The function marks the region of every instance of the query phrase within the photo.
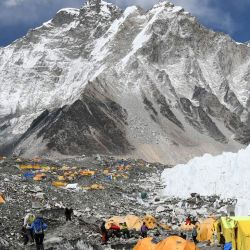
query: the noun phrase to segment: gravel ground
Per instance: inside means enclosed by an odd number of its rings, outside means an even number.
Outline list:
[[[204,217],[219,210],[221,215],[230,201],[222,201],[217,197],[200,197],[196,194],[186,200],[182,200],[175,198],[162,198],[160,194],[162,187],[160,181],[160,174],[164,168],[169,167],[157,163],[151,164],[141,160],[135,160],[119,161],[111,157],[99,157],[93,158],[81,158],[67,159],[59,161],[41,160],[37,163],[33,160],[12,158],[0,160],[0,192],[4,193],[7,202],[0,206],[0,225],[3,230],[0,231],[0,249],[32,250],[34,246],[22,246],[20,231],[24,217],[27,212],[32,212],[37,215],[42,215],[49,226],[45,240],[45,249],[132,249],[138,239],[138,233],[132,233],[132,238],[128,240],[112,239],[106,248],[100,245],[99,225],[103,219],[107,219],[115,215],[122,215],[133,214],[142,217],[148,214],[155,216],[158,222],[171,225],[174,230],[184,220],[187,213],[194,212],[197,217]],[[24,178],[24,174],[32,170],[21,170],[20,166],[30,164],[50,167],[45,171],[46,177],[41,181]],[[53,187],[52,183],[57,180],[58,176],[67,175],[69,171],[75,175],[66,182],[78,185],[79,190]],[[65,222],[64,211],[65,206],[74,208],[74,217],[72,222]],[[83,176],[78,173],[84,170],[91,170],[96,172],[91,176]],[[101,189],[93,190],[85,188],[95,184],[101,185]],[[161,237],[166,237],[170,234],[176,233],[176,231],[163,231]],[[140,198],[142,193],[148,194],[145,199]],[[201,249],[218,249],[216,248],[207,248],[201,247]],[[40,168],[36,173],[42,173]],[[219,207],[214,207],[215,202]],[[126,166],[120,168],[121,164]],[[177,215],[173,216],[174,211]]]

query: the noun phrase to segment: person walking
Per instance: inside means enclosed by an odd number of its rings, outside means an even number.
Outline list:
[[[107,244],[108,238],[108,233],[106,228],[105,225],[106,224],[105,221],[103,221],[100,227],[100,229],[102,237],[101,240],[102,238],[102,244]]]
[[[24,229],[26,230],[26,234],[28,238],[24,237],[27,239],[25,240],[28,240],[26,244],[30,241],[32,244],[34,241],[34,236],[32,231],[31,226],[35,219],[35,215],[30,213],[28,213],[24,218],[24,222],[23,226],[22,231],[24,234]]]
[[[24,246],[28,244],[29,240],[29,238],[27,230],[24,226],[22,226],[21,233],[21,234],[23,238],[23,242]]]
[[[48,226],[44,221],[42,217],[37,217],[33,223],[32,222],[31,228],[33,232],[37,250],[44,250],[43,242],[44,240],[44,232],[47,228]]]
[[[145,238],[147,237],[147,233],[149,229],[147,228],[149,227],[147,227],[145,222],[143,222],[143,225],[141,227],[141,235],[144,239]]]
[[[220,241],[219,241],[221,248],[221,250],[224,250],[225,240],[225,238],[222,232],[221,231],[220,237]]]
[[[194,243],[197,244],[198,243],[197,238],[198,233],[197,230],[197,226],[196,224],[192,230],[192,238]]]
[[[65,209],[65,213],[66,221],[70,221],[73,219],[71,217],[73,213],[73,209],[71,207],[70,209],[66,207]]]

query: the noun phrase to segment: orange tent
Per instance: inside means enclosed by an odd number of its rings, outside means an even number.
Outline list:
[[[33,180],[38,181],[44,180],[42,179],[46,177],[46,174],[42,173],[40,173],[36,175],[33,179]]]
[[[155,250],[155,248],[156,244],[152,243],[152,239],[154,238],[149,237],[138,241],[136,245],[133,249],[134,250]]]
[[[160,242],[156,245],[155,250],[191,250],[199,250],[199,248],[195,246],[196,245],[192,242],[185,240],[182,238],[178,236],[171,236]]]
[[[5,198],[3,194],[1,192],[0,194],[0,204],[5,204]]]
[[[87,170],[81,170],[79,173],[80,175],[85,176],[91,176],[95,175],[95,171]]]

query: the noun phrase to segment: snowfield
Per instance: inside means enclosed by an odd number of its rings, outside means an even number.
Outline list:
[[[198,157],[193,159],[186,164],[177,165],[177,166],[171,169],[166,169],[162,174],[162,180],[165,186],[163,194],[165,196],[176,196],[182,198],[189,197],[191,193],[197,193],[204,196],[219,195],[223,198],[237,198],[236,215],[250,215],[250,198],[249,193],[250,181],[250,145],[245,149],[241,150],[237,153],[225,153],[214,157],[206,153],[203,157]]]

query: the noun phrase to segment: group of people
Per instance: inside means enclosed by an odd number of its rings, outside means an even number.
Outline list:
[[[27,245],[30,241],[31,245],[35,240],[37,250],[44,250],[43,242],[44,240],[44,232],[47,228],[48,227],[44,220],[41,216],[37,216],[37,218],[34,214],[28,213],[24,218],[24,223],[21,232],[24,241],[24,245]]]
[[[36,246],[37,250],[42,250],[45,248],[44,247],[43,243],[45,234],[44,233],[48,226],[45,222],[42,216],[36,216],[32,213],[28,213],[24,218],[24,222],[21,230],[21,234],[23,238],[23,241],[24,245],[36,243]],[[73,210],[72,208],[68,208],[66,207],[64,212],[66,221],[70,221],[72,220]]]
[[[106,222],[104,221],[103,221],[100,227],[100,229],[102,237],[102,244],[107,244],[109,238],[114,236],[119,238],[122,237],[126,239],[129,239],[130,237],[130,233],[127,225],[126,222],[122,223],[119,224],[119,226],[113,223],[110,226],[107,230],[106,226]],[[141,227],[140,233],[143,238],[146,238],[149,228],[147,227],[145,222],[143,222],[143,224]]]

